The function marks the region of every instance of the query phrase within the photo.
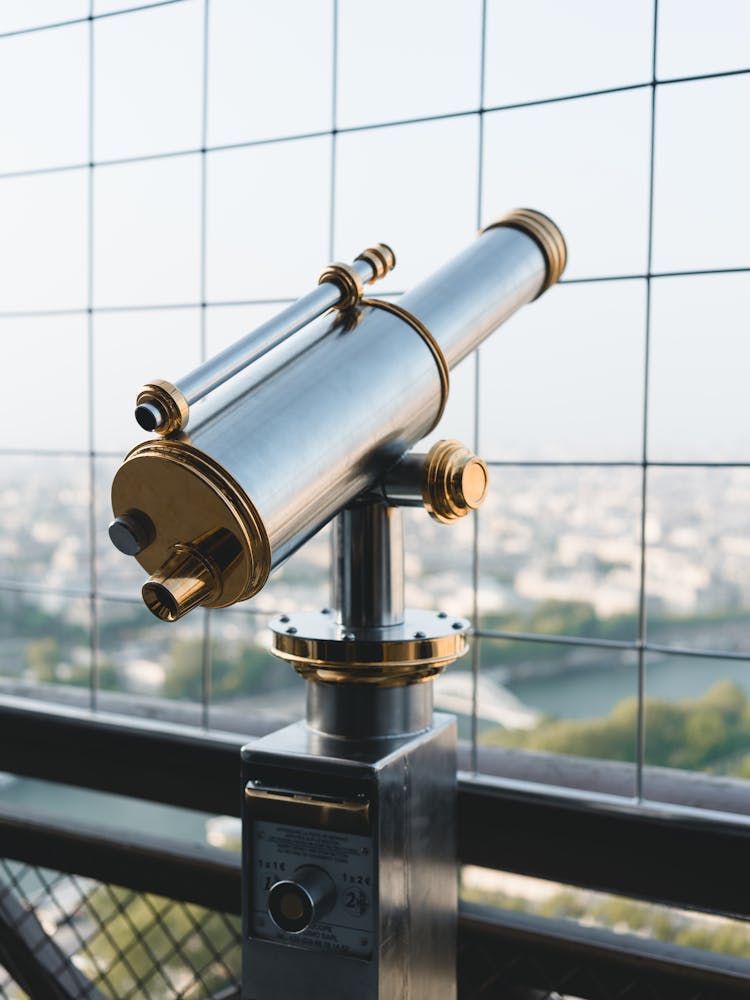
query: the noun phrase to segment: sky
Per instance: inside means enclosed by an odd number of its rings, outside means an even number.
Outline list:
[[[482,4],[477,0],[385,0],[378,7],[340,0],[335,64],[332,0],[210,1],[206,115],[203,106],[203,2],[180,2],[93,21],[93,107],[89,107],[89,23],[0,37],[0,115],[0,326],[9,378],[0,401],[0,448],[122,452],[139,438],[131,405],[139,385],[155,376],[176,380],[202,358],[269,317],[279,305],[237,303],[291,298],[311,288],[328,259],[347,259],[380,239],[395,247],[399,265],[379,290],[406,290],[473,239],[478,227],[523,204],[548,212],[564,231],[570,251],[565,283],[519,314],[482,351],[479,377],[480,446],[487,460],[639,460],[642,452],[651,133],[652,2],[488,0],[482,83]],[[648,454],[655,461],[747,460],[750,273],[655,278],[651,286]],[[651,270],[657,274],[747,267],[749,135],[739,122],[750,101],[750,74],[665,84],[656,89]],[[740,70],[750,65],[750,5],[739,0],[660,0],[656,70],[660,81]],[[0,6],[0,35],[49,21],[87,17],[84,0],[5,2]],[[472,439],[474,360],[454,375],[454,395],[440,433]],[[95,0],[95,15],[133,5]],[[94,159],[93,216],[88,214],[89,159]],[[425,122],[370,128],[424,116],[448,116]],[[205,262],[201,253],[203,183],[205,187]],[[29,406],[29,379],[44,407]],[[86,307],[96,309],[90,345]],[[558,100],[611,88],[619,92]],[[246,145],[287,135],[292,141]]]

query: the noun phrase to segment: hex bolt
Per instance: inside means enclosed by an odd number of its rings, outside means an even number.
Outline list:
[[[286,629],[286,634],[296,634],[298,630],[297,629],[296,627],[292,626]]]
[[[422,639],[426,638],[426,633],[422,631],[418,631],[414,633],[414,638],[417,639]]]
[[[285,614],[284,614],[280,616],[279,621],[284,624],[289,622],[290,620],[289,616]]]

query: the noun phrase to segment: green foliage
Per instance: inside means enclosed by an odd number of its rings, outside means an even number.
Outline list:
[[[232,698],[243,694],[260,693],[276,689],[289,683],[288,671],[268,652],[254,645],[245,645],[232,657],[223,642],[213,641],[211,648],[212,657],[211,689],[213,701]],[[167,697],[200,700],[202,691],[203,642],[200,638],[175,638],[169,647],[169,664],[163,690]]]
[[[740,778],[750,779],[750,754],[745,754],[736,761],[732,769],[732,774]]]
[[[746,928],[735,924],[727,924],[716,929],[704,926],[683,927],[671,938],[676,944],[680,945],[723,953],[750,960],[750,934]]]
[[[58,639],[51,636],[44,637],[27,641],[25,648],[26,666],[33,680],[40,683],[55,681],[55,669],[59,659],[60,644]]]
[[[194,905],[182,905],[158,896],[137,894],[121,888],[100,886],[90,893],[82,906],[81,917],[100,929],[88,941],[88,953],[94,956],[100,977],[93,976],[94,968],[86,970],[104,994],[113,998],[132,994],[135,986],[138,995],[167,996],[177,991],[186,1000],[195,1000],[213,993],[239,978],[240,964],[238,941],[240,934],[239,919],[222,915]],[[185,988],[185,974],[195,971],[196,983]],[[176,954],[175,943],[179,943],[180,954]]]
[[[690,914],[683,911],[622,897],[564,888],[541,897],[537,895],[519,896],[495,889],[488,889],[472,884],[461,887],[461,898],[506,910],[526,912],[552,919],[564,919],[600,926],[620,932],[633,933],[661,941],[750,959],[750,926],[739,922]]]
[[[200,638],[185,638],[177,637],[172,639],[169,647],[168,664],[162,693],[168,698],[183,698],[199,701],[202,695],[203,643]]]
[[[638,616],[635,612],[600,618],[592,605],[586,602],[546,600],[533,605],[528,611],[495,612],[482,615],[482,625],[489,630],[547,635],[551,634],[631,641],[638,635]],[[678,625],[682,635],[710,626],[717,627],[726,622],[736,622],[738,618],[736,611],[685,617],[649,615],[649,636],[654,641],[667,640]],[[499,664],[507,664],[567,655],[564,647],[554,650],[543,643],[516,642],[507,639],[493,646],[493,659]]]
[[[584,602],[546,600],[536,604],[526,613],[518,611],[486,614],[483,618],[483,626],[490,630],[548,635],[552,634],[626,640],[633,640],[637,634],[638,621],[635,614],[616,615],[605,619],[599,618],[591,604]],[[529,644],[506,641],[496,652],[499,662],[517,660],[520,654],[525,660],[534,655],[545,657],[549,655],[549,649],[540,644],[539,648],[530,648]]]
[[[730,772],[750,777],[750,754],[737,756],[750,750],[750,702],[742,690],[732,682],[724,680],[717,683],[701,697],[670,702],[660,699],[646,699],[647,761],[650,765],[690,769],[714,770],[729,758],[735,760]],[[601,719],[567,720],[544,719],[535,730],[527,732],[510,732],[498,728],[487,731],[481,736],[484,743],[609,760],[633,761],[638,719],[637,699],[629,698],[618,702],[609,715]]]
[[[88,630],[80,624],[71,624],[59,615],[47,613],[36,605],[28,603],[22,595],[6,594],[0,602],[0,637],[29,638],[33,639],[42,636],[52,637],[62,644],[73,644],[86,645],[89,640]]]
[[[235,656],[231,657],[222,643],[214,643],[212,650],[212,694],[215,700],[229,699],[245,694],[257,694],[269,692],[286,686],[290,683],[289,669],[266,650],[256,645],[244,645]]]

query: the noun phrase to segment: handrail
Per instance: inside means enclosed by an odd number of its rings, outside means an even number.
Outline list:
[[[592,984],[620,982],[630,983],[632,996],[664,996],[745,997],[750,991],[750,965],[739,959],[611,931],[463,902],[459,914],[459,996],[466,999],[508,996],[511,987],[553,990],[563,981],[567,992],[596,1000],[611,996],[609,986],[592,988]],[[151,836],[126,836],[93,827],[72,825],[4,806],[0,808],[0,856],[69,873],[233,914],[240,912],[240,860],[236,854]],[[7,921],[13,931],[20,924],[31,927],[35,945],[47,946],[40,936],[43,932],[25,910],[23,920]],[[45,992],[39,987],[31,994],[40,1000],[67,1000],[82,993]],[[27,979],[43,985],[51,982],[46,965],[35,973],[32,965],[25,969]],[[232,1000],[238,993],[231,987],[213,1000]],[[2,915],[0,911],[0,961],[2,957]]]
[[[471,775],[463,771],[459,781],[458,846],[460,861],[668,904],[750,918],[750,900],[736,872],[744,870],[750,844],[750,825],[746,818],[604,795],[576,796],[572,791],[519,781]],[[258,733],[234,734],[107,715],[7,698],[0,700],[0,770],[212,813],[239,815],[239,747]]]

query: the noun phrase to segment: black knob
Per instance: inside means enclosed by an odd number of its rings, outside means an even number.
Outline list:
[[[137,555],[151,544],[155,536],[155,530],[153,524],[144,512],[137,510],[130,510],[114,519],[109,526],[109,536],[115,547],[125,554],[133,556]]]
[[[327,913],[335,903],[336,893],[334,882],[324,870],[313,866],[303,866],[295,871],[291,879],[279,881],[272,886],[268,895],[268,911],[274,923],[282,930],[289,933],[301,933]]]

